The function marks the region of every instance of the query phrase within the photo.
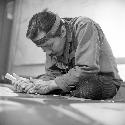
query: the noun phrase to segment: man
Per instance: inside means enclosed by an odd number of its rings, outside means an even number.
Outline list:
[[[46,74],[41,75],[36,79],[28,80],[28,82],[19,80],[15,84],[15,88],[19,91],[30,93],[48,94],[55,90],[62,90],[58,92],[65,94],[68,93],[69,95],[77,97],[97,100],[104,99],[108,99],[113,98],[116,94],[120,86],[122,81],[118,73],[117,67],[114,56],[113,57],[112,51],[109,45],[101,28],[97,23],[92,20],[88,18],[80,17],[72,18],[68,18],[62,19],[56,14],[49,11],[45,10],[41,12],[34,15],[29,22],[29,24],[27,32],[26,37],[32,40],[37,46],[42,48],[46,53],[46,65],[45,63]]]

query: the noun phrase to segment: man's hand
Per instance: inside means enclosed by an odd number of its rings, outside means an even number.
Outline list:
[[[31,82],[30,81],[30,80],[19,76],[15,74],[12,75],[17,79],[13,82],[14,87],[17,92],[26,92],[35,85]]]
[[[58,89],[58,87],[54,80],[46,81],[36,79],[35,78],[34,83],[35,86],[31,88],[27,91],[27,93],[31,93],[34,94],[32,93],[42,94],[46,94],[52,91],[53,90]]]
[[[5,77],[12,81],[12,83],[14,87],[17,92],[22,92],[34,94],[36,93],[39,94],[46,94],[52,91],[53,90],[57,89],[59,88],[55,82],[54,80],[44,81],[41,79],[34,79],[30,78],[32,79],[27,79],[19,76],[15,74],[13,74],[13,76],[9,74],[8,76],[8,73]]]
[[[14,75],[10,75],[8,72],[5,76],[5,78],[9,79],[10,81],[11,79],[12,85],[13,85],[15,90],[18,92],[27,92],[30,88],[34,86],[35,85],[31,82],[30,81],[30,80],[19,76],[14,73],[12,74]]]

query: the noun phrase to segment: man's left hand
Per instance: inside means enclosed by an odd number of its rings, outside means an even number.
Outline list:
[[[33,79],[32,83],[33,82],[35,86],[31,88],[27,91],[27,93],[36,94],[34,93],[41,94],[46,94],[52,91],[53,90],[58,89],[58,87],[54,80],[44,81],[40,79],[34,79],[36,80]]]

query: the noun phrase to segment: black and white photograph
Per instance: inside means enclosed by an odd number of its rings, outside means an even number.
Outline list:
[[[0,125],[125,125],[125,47],[125,0],[0,0]]]

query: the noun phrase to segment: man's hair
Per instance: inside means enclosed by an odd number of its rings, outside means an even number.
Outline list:
[[[26,36],[27,37],[31,39],[34,39],[36,36],[39,30],[40,31],[45,31],[43,32],[48,33],[51,29],[53,25],[55,22],[56,18],[56,14],[52,12],[47,10],[46,8],[45,10],[44,10],[41,12],[34,14],[32,18],[30,19],[27,31]],[[61,32],[61,27],[63,24],[63,23],[60,19],[60,25],[56,32],[54,36],[60,36]]]

